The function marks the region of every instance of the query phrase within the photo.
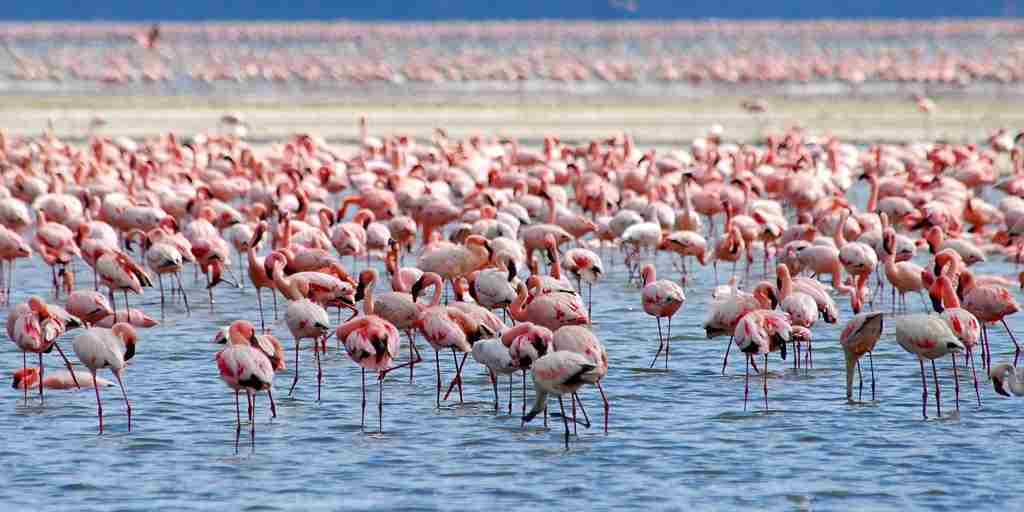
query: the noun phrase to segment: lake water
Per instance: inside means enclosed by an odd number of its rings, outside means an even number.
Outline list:
[[[44,407],[32,393],[26,405],[21,391],[5,387],[0,435],[7,440],[0,454],[9,482],[0,489],[0,501],[7,509],[76,510],[326,510],[353,509],[460,510],[525,508],[599,510],[635,508],[878,510],[935,509],[1017,509],[1024,505],[1020,475],[1021,401],[999,398],[985,379],[981,384],[983,407],[977,407],[969,377],[961,371],[961,412],[955,414],[949,360],[940,361],[944,417],[936,420],[931,396],[928,421],[921,420],[919,364],[895,343],[890,320],[874,356],[878,387],[877,402],[846,403],[839,332],[851,313],[844,297],[840,323],[815,325],[814,369],[805,373],[771,355],[768,411],[763,410],[759,380],[752,381],[750,409],[743,407],[743,361],[734,351],[726,377],[719,372],[726,339],[706,340],[701,328],[714,284],[710,268],[691,277],[686,303],[673,324],[671,371],[646,370],[657,346],[655,321],[641,310],[638,289],[628,283],[619,253],[604,252],[607,278],[594,289],[594,330],[607,346],[612,365],[604,385],[612,403],[609,434],[602,433],[597,390],[586,387],[581,394],[595,425],[579,431],[566,452],[559,418],[546,430],[539,418],[523,429],[519,419],[521,389],[516,381],[513,416],[492,411],[492,390],[481,368],[470,360],[465,369],[465,405],[449,402],[435,408],[433,352],[420,340],[425,360],[411,385],[404,371],[390,375],[385,384],[384,433],[376,433],[376,385],[370,381],[367,432],[359,428],[360,372],[344,353],[333,349],[325,356],[323,400],[317,404],[310,342],[302,353],[303,378],[293,398],[287,398],[293,355],[287,327],[279,323],[272,330],[287,346],[289,371],[277,377],[278,418],[270,420],[265,396],[258,401],[256,439],[253,447],[245,424],[237,447],[233,396],[218,378],[211,339],[216,329],[240,317],[258,322],[253,289],[218,288],[216,310],[210,313],[203,288],[186,276],[193,312],[188,317],[179,301],[167,306],[161,326],[143,331],[126,380],[134,411],[133,432],[127,433],[123,405],[116,388],[104,390],[106,433],[98,436],[93,392],[48,392]],[[18,268],[16,302],[36,293],[48,297],[48,270],[37,260]],[[22,362],[13,343],[0,344],[0,373],[7,378]],[[991,337],[995,363],[1012,358],[1012,344],[1000,328]],[[148,313],[160,317],[159,298],[150,289],[140,303]],[[980,266],[982,272],[1010,274],[1013,265],[994,261]],[[676,277],[665,255],[657,261],[662,277]],[[91,286],[91,273],[79,271],[79,286]],[[1023,314],[1009,319],[1013,329],[1024,327]],[[47,355],[47,368],[58,370],[58,357]],[[450,358],[441,358],[447,376],[452,375]],[[910,297],[911,310],[921,310],[921,302]],[[74,332],[60,341],[68,351]]]

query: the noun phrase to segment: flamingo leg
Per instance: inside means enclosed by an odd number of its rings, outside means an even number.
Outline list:
[[[439,409],[440,405],[441,379],[440,365],[439,358],[440,360],[439,351],[435,349],[435,362],[437,379],[436,382],[436,405]]]
[[[522,416],[525,416],[526,412],[526,372],[525,368],[522,372]]]
[[[608,421],[610,406],[609,402],[605,393],[602,385],[599,380],[596,384],[603,401],[604,413],[604,431],[606,435],[608,432]]]
[[[458,361],[456,352],[454,346],[451,348],[453,356],[453,362],[456,366],[456,376],[454,381],[458,382],[458,387],[460,399],[460,404],[464,403],[463,402],[463,393],[461,379],[461,371],[464,363],[465,363],[468,353],[464,353],[461,363]]]
[[[658,349],[655,356],[650,365],[650,368],[653,368],[657,361],[661,353],[664,348],[664,340],[662,334],[661,328],[660,317],[656,317],[658,329],[659,348]]]
[[[362,391],[361,414],[361,428],[365,428],[365,418],[366,404],[367,402],[366,397],[365,368],[361,368],[361,385]]]
[[[43,356],[42,352],[38,352],[39,368],[39,387],[40,405],[44,405],[44,387],[43,383],[44,379],[44,371]]]
[[[920,366],[922,383],[922,410],[923,418],[927,420],[927,399],[928,395],[927,388],[927,383],[925,375],[925,371],[923,361],[923,359],[919,358],[919,362]]]
[[[277,414],[276,413],[276,405],[273,397],[272,390],[273,389],[268,388],[267,392],[269,401],[270,401],[270,405],[272,416],[272,418],[276,418]]]
[[[162,278],[162,274],[157,273],[160,290],[161,296],[161,313],[163,314],[165,303],[164,288]]]
[[[71,375],[77,389],[81,389],[80,383],[78,381],[76,374],[73,370],[72,364],[58,344],[54,342],[53,346],[57,349],[58,353],[65,363],[68,370]]]
[[[247,391],[249,398],[251,408],[253,412],[252,416],[250,420],[250,438],[251,446],[255,446],[255,433],[256,423],[255,419],[256,397],[258,396],[250,391]]]
[[[509,373],[508,400],[508,414],[511,415],[512,413],[512,393],[513,379],[513,375]]]
[[[746,368],[745,380],[744,397],[744,411],[748,410],[747,409],[747,405],[749,396],[749,381],[750,357],[752,356],[747,355],[746,360],[747,361]]]
[[[859,359],[856,364],[857,364],[857,368],[859,384],[858,401],[862,401],[863,393],[863,378],[861,366]]]
[[[727,345],[727,350],[724,356],[722,366],[721,374],[725,376],[725,371],[728,359],[729,354],[733,343],[733,335],[731,335],[729,341]]]
[[[978,380],[975,365],[973,354],[973,349],[968,349],[968,356],[970,360],[970,363],[974,386],[976,393],[977,402],[979,407],[981,406],[980,394]]]
[[[113,372],[116,379],[122,392],[122,395],[125,402],[127,412],[128,432],[131,432],[131,419],[132,411],[130,402],[127,395],[125,386],[121,374],[121,370]]]
[[[1021,353],[1021,347],[1015,338],[1014,334],[1012,332],[1009,328],[1004,318],[999,321],[1003,324],[1015,346],[1015,354],[1013,366],[1017,366]]]
[[[235,390],[236,414],[236,431],[239,431],[241,428],[240,414],[239,395],[239,391]]]
[[[27,352],[23,351],[23,370],[27,369]],[[24,397],[24,401],[27,406],[27,403],[28,385],[26,384],[23,389]],[[40,380],[40,385],[42,384]]]
[[[314,347],[314,354],[317,367],[317,402],[321,402],[321,388],[323,376],[321,360],[320,351]],[[316,339],[314,339],[314,344],[318,343]]]
[[[933,372],[933,376],[935,387],[936,408],[938,417],[941,418],[941,391],[934,359],[931,362]]]
[[[489,377],[491,381],[494,394],[494,406],[496,414],[500,410],[498,389],[497,384],[497,378],[493,370],[488,369]]]
[[[261,297],[262,287],[256,289],[256,293],[258,309],[260,314],[261,330],[265,332],[266,330],[264,317]]]
[[[378,382],[378,409],[379,431],[381,433],[383,433],[382,419],[383,415],[383,393],[384,381],[383,376]],[[367,261],[368,266],[370,261]],[[369,257],[367,255],[367,260]]]
[[[669,316],[667,330],[665,340],[665,348],[664,352],[665,356],[665,370],[667,371],[669,367],[670,346],[671,330],[671,326],[672,318],[673,317]]]
[[[588,413],[586,411],[581,399],[579,398],[578,393],[573,393],[573,398],[574,396],[575,401],[579,406],[581,411],[584,416],[584,423],[583,423],[586,428],[590,428],[591,424]]]
[[[765,366],[763,376],[763,385],[765,408],[766,412],[768,409],[768,356],[766,353],[764,356],[764,364]]]
[[[953,366],[954,381],[955,397],[955,406],[957,411],[959,411],[959,397],[960,387],[959,383],[958,372],[955,353],[950,354],[952,360]]]
[[[276,321],[278,320],[277,303],[277,295],[274,289],[272,287],[271,292],[271,294],[273,299],[274,315],[274,320]]]
[[[181,272],[175,273],[178,284],[179,290],[181,294],[188,316],[191,313],[190,308],[185,290],[181,281]]]
[[[571,402],[572,417],[573,427],[573,435],[578,435],[577,425],[576,404],[576,393],[572,393],[570,402]]]
[[[409,364],[410,374],[410,383],[414,382],[413,381],[414,375],[414,365],[422,360],[420,356],[417,348],[415,344],[415,336],[412,330],[406,332],[409,339],[410,353],[410,359],[411,363]]]
[[[97,381],[96,370],[91,369],[94,387],[95,394],[97,402],[97,412],[99,424],[99,434],[103,434],[103,414],[102,405],[99,388]]]
[[[294,364],[295,368],[293,379],[290,389],[289,394],[290,397],[292,395],[299,379],[299,356],[300,346],[299,339],[296,339],[295,344],[295,360]]]
[[[559,403],[564,424],[565,428],[565,444],[566,450],[569,450],[569,442],[570,434],[568,424],[568,419],[565,413],[564,404],[561,395],[559,395]]]
[[[872,353],[868,351],[869,363],[871,372],[872,384],[871,382],[872,401],[875,401],[875,393],[876,389],[875,382],[875,375],[873,365],[873,360]]]

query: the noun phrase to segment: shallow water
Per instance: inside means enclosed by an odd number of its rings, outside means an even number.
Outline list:
[[[627,283],[620,253],[604,252],[608,277],[595,288],[594,329],[607,346],[612,365],[604,386],[612,402],[609,434],[601,432],[601,406],[594,388],[581,394],[595,426],[580,430],[566,452],[559,418],[520,427],[521,388],[516,380],[513,416],[493,412],[492,391],[482,370],[471,361],[466,364],[465,404],[434,405],[433,352],[420,340],[425,360],[411,385],[401,370],[388,377],[385,385],[384,434],[376,433],[376,384],[368,378],[367,431],[359,428],[360,372],[345,354],[332,348],[324,361],[323,401],[316,404],[312,354],[304,343],[301,379],[294,398],[286,398],[292,366],[277,378],[278,418],[270,420],[265,396],[259,397],[254,447],[245,424],[237,447],[232,395],[218,378],[211,339],[216,328],[240,317],[259,322],[252,289],[218,288],[216,310],[211,314],[202,288],[187,278],[193,313],[187,317],[180,301],[168,306],[161,326],[141,332],[138,353],[126,373],[134,414],[133,432],[127,434],[123,405],[116,388],[103,390],[107,432],[98,436],[93,392],[48,392],[44,407],[32,393],[26,406],[20,391],[5,387],[0,435],[7,441],[0,456],[9,482],[0,488],[0,503],[13,507],[89,510],[215,509],[219,510],[452,509],[537,506],[546,509],[635,507],[721,509],[795,509],[1018,508],[1024,501],[1019,480],[1020,401],[997,397],[986,380],[981,381],[983,408],[977,407],[969,378],[961,371],[961,413],[955,413],[948,359],[940,362],[943,416],[937,420],[931,396],[928,422],[921,419],[918,362],[895,344],[890,321],[875,356],[878,389],[877,402],[846,403],[839,331],[851,314],[844,298],[839,325],[816,324],[813,370],[796,373],[774,353],[770,359],[769,410],[764,412],[760,380],[752,380],[750,409],[743,411],[743,360],[733,352],[727,376],[719,374],[725,339],[706,341],[701,328],[714,280],[710,268],[690,278],[686,304],[673,322],[671,371],[646,370],[657,347],[655,322],[641,310],[638,289]],[[34,293],[47,296],[48,272],[38,260],[18,268],[16,302]],[[0,343],[0,374],[8,377],[22,362],[13,343]],[[1000,328],[991,334],[996,363],[1013,357],[1009,338]],[[159,317],[159,297],[148,291],[141,307]],[[657,260],[662,277],[677,277],[666,255]],[[1013,266],[987,262],[980,271],[1009,274]],[[286,326],[275,323],[273,331],[290,347]],[[91,286],[91,273],[79,270],[79,286]],[[46,367],[57,370],[59,358],[47,354]],[[442,367],[450,377],[451,358],[442,357]],[[909,298],[912,311],[923,309],[919,300]],[[60,341],[68,351],[74,332]],[[1009,322],[1021,329],[1023,314]],[[507,404],[502,380],[502,409]]]

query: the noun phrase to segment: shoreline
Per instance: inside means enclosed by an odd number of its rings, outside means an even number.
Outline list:
[[[185,134],[218,131],[221,115],[240,112],[250,125],[250,139],[272,141],[298,133],[317,133],[331,140],[356,141],[359,135],[357,119],[365,114],[372,133],[402,133],[429,140],[435,128],[445,128],[454,138],[479,133],[519,138],[530,142],[552,133],[566,140],[584,140],[627,132],[644,144],[678,145],[705,134],[712,125],[722,125],[727,140],[746,142],[758,139],[760,134],[799,125],[816,135],[834,135],[853,143],[947,140],[953,142],[980,142],[997,129],[1024,126],[1024,103],[977,97],[939,99],[936,114],[920,114],[911,100],[899,98],[769,98],[765,114],[749,114],[739,106],[744,97],[736,96],[657,102],[603,98],[595,101],[529,102],[486,103],[472,97],[447,102],[413,101],[403,98],[375,98],[295,101],[271,96],[243,97],[234,99],[188,96],[48,96],[0,95],[0,129],[13,136],[38,135],[51,127],[58,137],[83,140],[92,134],[150,137],[172,131]],[[97,117],[106,123],[100,129],[90,127]]]

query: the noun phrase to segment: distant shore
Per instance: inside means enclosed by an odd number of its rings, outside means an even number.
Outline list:
[[[765,114],[749,114],[739,107],[744,98],[729,96],[681,101],[643,101],[606,98],[550,103],[539,101],[483,101],[475,96],[441,102],[386,100],[379,98],[326,101],[267,97],[230,99],[187,96],[0,96],[0,129],[11,135],[36,135],[51,127],[59,137],[82,138],[95,134],[147,137],[172,131],[185,134],[218,131],[220,117],[227,113],[241,113],[250,125],[250,139],[267,142],[298,133],[316,133],[335,141],[356,141],[358,136],[357,118],[366,115],[373,133],[402,133],[428,139],[439,126],[457,138],[478,132],[536,141],[548,133],[570,140],[583,140],[627,132],[646,144],[679,145],[706,133],[712,125],[721,125],[728,140],[750,141],[767,132],[799,124],[813,134],[834,135],[852,143],[897,142],[940,139],[961,142],[979,142],[997,128],[1020,129],[1024,124],[1024,102],[977,97],[940,99],[937,112],[929,115],[918,112],[913,101],[901,98],[769,98]]]

